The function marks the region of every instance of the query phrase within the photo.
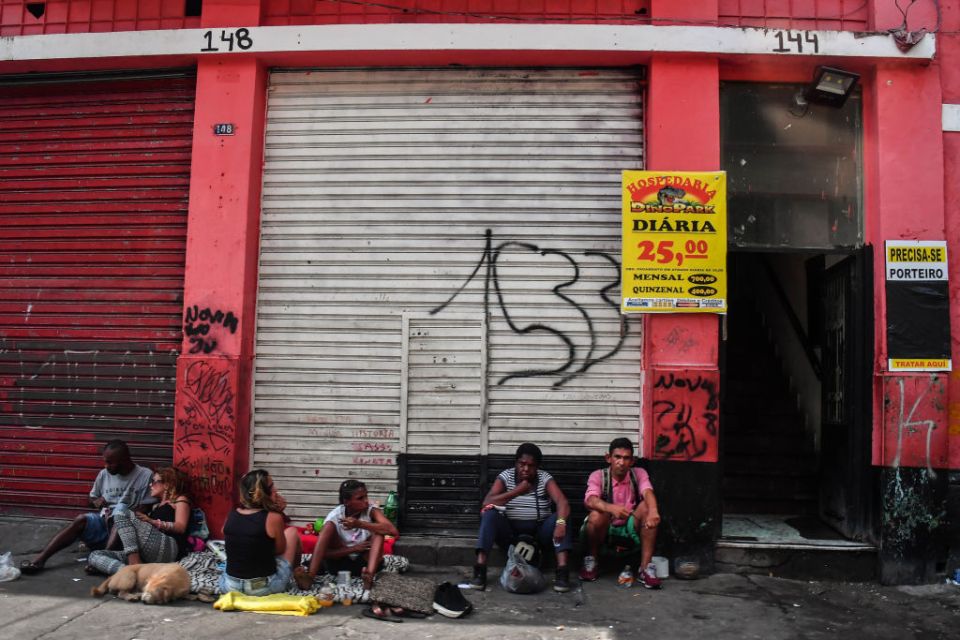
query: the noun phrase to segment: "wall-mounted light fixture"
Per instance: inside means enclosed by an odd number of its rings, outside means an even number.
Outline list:
[[[859,74],[832,67],[817,66],[812,82],[804,89],[803,96],[808,103],[821,104],[838,108],[843,106],[849,96],[854,90],[860,78]]]
[[[849,96],[854,90],[860,78],[859,74],[832,67],[818,66],[815,71],[813,80],[809,84],[794,95],[793,103],[789,109],[790,113],[796,117],[801,118],[807,114],[810,104],[820,104],[837,108],[842,107]]]

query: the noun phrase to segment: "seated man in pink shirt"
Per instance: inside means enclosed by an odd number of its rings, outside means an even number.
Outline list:
[[[580,578],[585,581],[595,581],[599,574],[598,559],[601,545],[606,542],[620,550],[641,549],[641,562],[636,571],[637,579],[645,588],[656,589],[661,587],[652,559],[660,516],[652,485],[645,470],[634,466],[635,460],[632,442],[626,438],[617,438],[611,442],[605,458],[609,466],[595,471],[589,476],[584,502],[589,511],[582,532],[586,535],[590,554],[584,558]]]

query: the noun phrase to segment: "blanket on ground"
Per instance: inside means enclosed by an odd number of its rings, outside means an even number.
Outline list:
[[[210,596],[221,596],[218,585],[223,565],[212,552],[204,551],[189,554],[178,562],[190,575],[192,593]],[[363,587],[362,580],[358,577],[353,577],[347,585],[337,585],[334,601],[338,603],[347,598],[356,603],[365,603],[370,601],[368,591]],[[286,593],[301,596],[311,595],[317,596],[324,585],[336,582],[336,576],[328,574],[317,575],[311,589],[301,591],[292,580]],[[383,560],[383,571],[402,573],[409,568],[409,560],[402,556],[387,555]],[[306,554],[301,562],[308,564],[310,556]]]

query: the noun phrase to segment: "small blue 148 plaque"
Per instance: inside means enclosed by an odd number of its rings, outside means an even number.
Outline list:
[[[221,136],[227,136],[234,135],[235,131],[235,125],[232,123],[218,123],[213,125],[214,135]]]

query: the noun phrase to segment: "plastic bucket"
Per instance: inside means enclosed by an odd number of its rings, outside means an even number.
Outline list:
[[[660,556],[653,556],[652,561],[656,570],[656,576],[661,579],[669,578],[669,562],[668,558]]]

